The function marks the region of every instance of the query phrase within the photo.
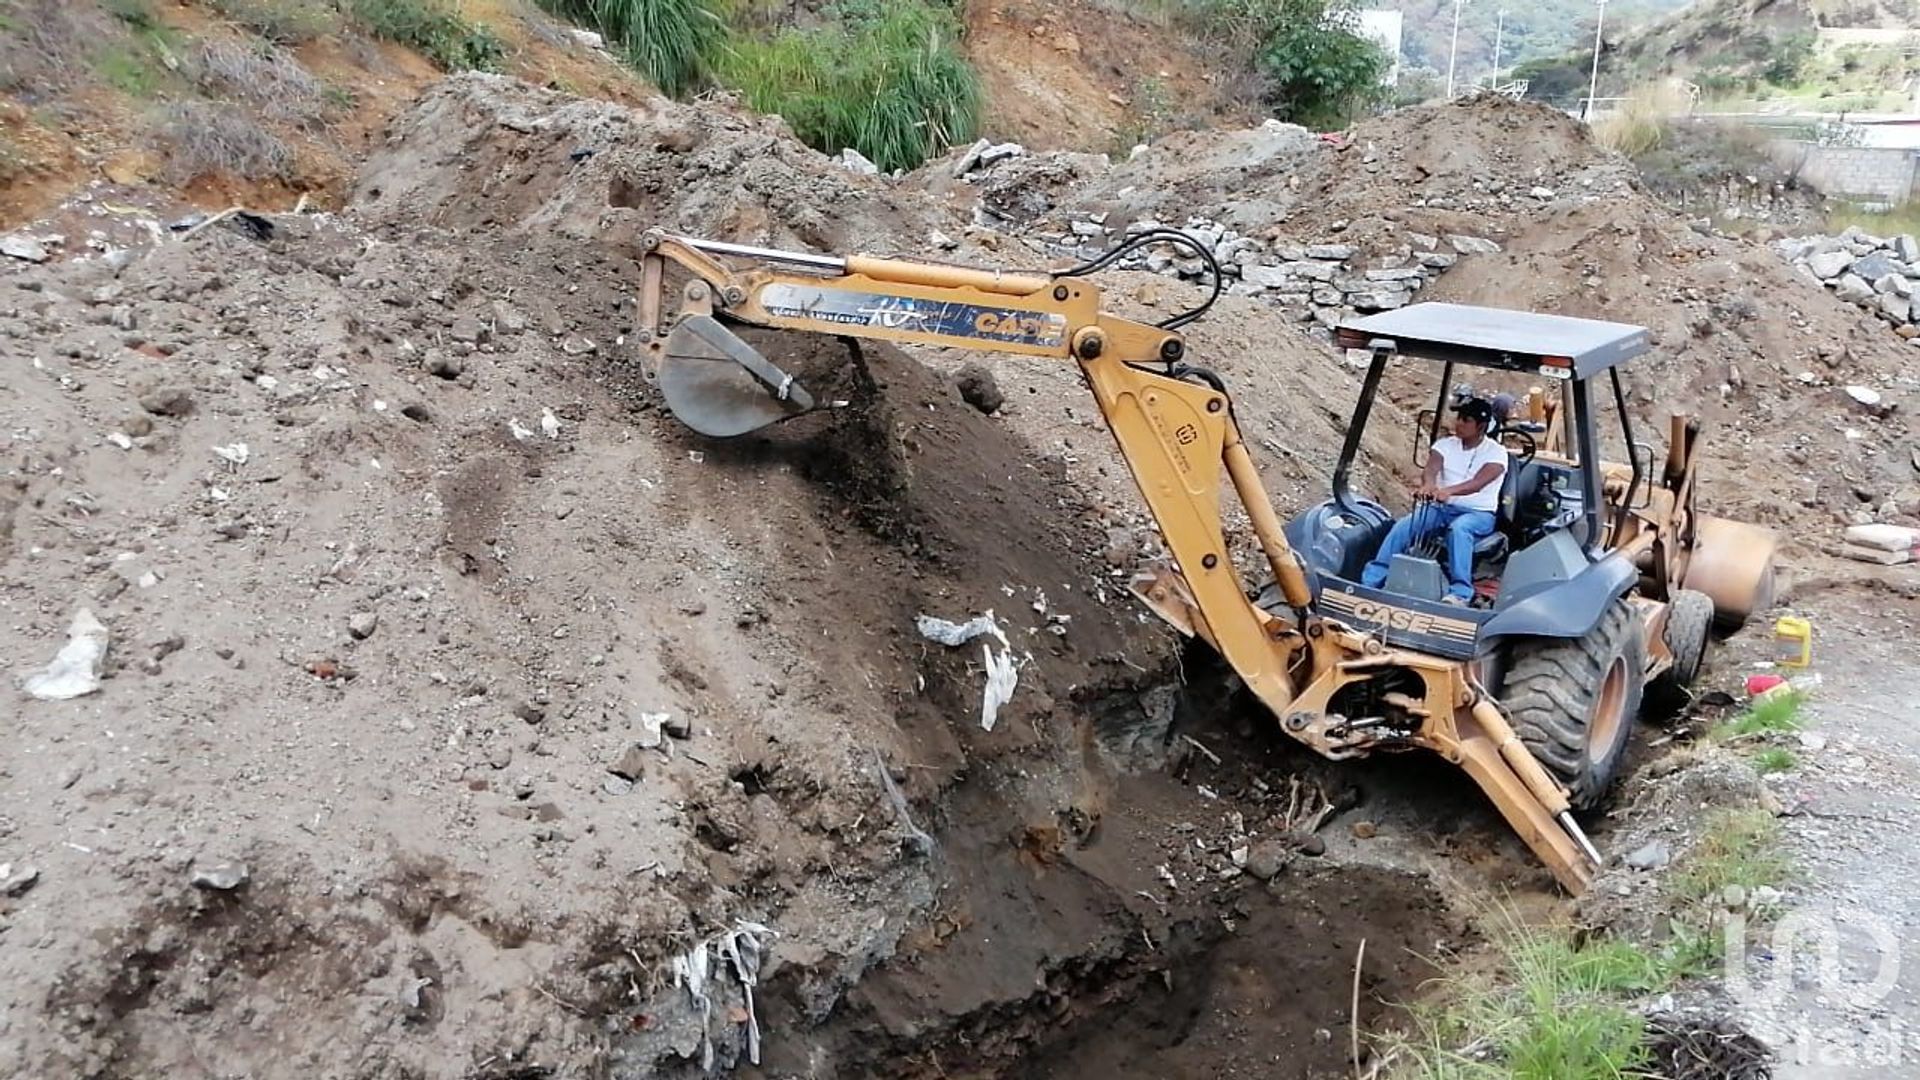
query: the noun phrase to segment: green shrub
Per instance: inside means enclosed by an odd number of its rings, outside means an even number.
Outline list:
[[[417,50],[445,70],[497,70],[505,53],[504,43],[486,26],[468,22],[457,11],[440,0],[344,0],[350,17],[372,36]]]
[[[1316,127],[1338,127],[1389,99],[1392,91],[1382,83],[1393,61],[1376,43],[1358,34],[1354,0],[1189,0],[1184,20],[1192,31],[1242,56],[1242,61],[1265,79],[1267,103],[1278,118]]]
[[[681,97],[698,88],[709,76],[715,61],[724,48],[729,34],[716,0],[537,0],[546,11],[596,29],[635,68],[669,96]]]
[[[283,45],[295,45],[327,36],[337,28],[337,14],[325,0],[211,0],[213,9],[235,24],[269,41]]]
[[[828,153],[852,146],[885,171],[912,168],[951,145],[973,138],[979,115],[979,90],[976,76],[959,49],[959,23],[949,11],[918,0],[901,0],[883,7],[840,7],[841,21],[820,29],[786,31],[765,42],[739,42],[724,54],[720,70],[721,80],[739,90],[753,109],[781,114],[804,142]]]
[[[136,30],[151,30],[161,25],[148,0],[105,0],[102,6],[112,15]]]

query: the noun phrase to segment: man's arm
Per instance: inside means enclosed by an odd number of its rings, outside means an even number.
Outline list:
[[[1437,449],[1430,449],[1429,455],[1423,470],[1423,475],[1420,484],[1416,486],[1414,492],[1415,496],[1434,494],[1438,491],[1437,482],[1443,459]]]
[[[1457,495],[1471,494],[1480,491],[1499,478],[1505,470],[1505,464],[1490,462],[1485,464],[1471,477],[1461,483],[1438,489],[1436,495],[1444,500]]]

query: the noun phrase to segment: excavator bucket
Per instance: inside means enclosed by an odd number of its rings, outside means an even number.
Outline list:
[[[796,381],[710,315],[696,315],[681,320],[668,337],[656,373],[662,396],[675,417],[702,434],[722,438],[738,436],[812,410],[814,399]]]
[[[1698,519],[1695,543],[1682,583],[1684,587],[1706,593],[1713,601],[1717,620],[1725,627],[1742,626],[1750,616],[1773,606],[1775,595],[1775,558],[1779,537],[1766,527],[1705,515]]]

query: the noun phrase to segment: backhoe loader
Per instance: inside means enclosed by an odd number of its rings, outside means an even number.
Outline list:
[[[1718,592],[1716,609],[1737,617],[1753,606],[1771,569],[1771,535],[1731,522],[1705,526],[1692,512],[1694,425],[1680,422],[1661,484],[1646,483],[1640,455],[1626,471],[1599,462],[1586,381],[1646,346],[1644,330],[1585,320],[1429,304],[1339,327],[1339,342],[1374,357],[1328,502],[1284,527],[1259,480],[1222,378],[1188,360],[1180,328],[1201,317],[1219,295],[1222,281],[1209,249],[1175,229],[1140,232],[1090,262],[1053,271],[1017,272],[911,260],[789,252],[672,235],[656,229],[641,237],[638,334],[649,372],[672,414],[704,436],[730,438],[812,411],[817,403],[793,376],[728,329],[735,324],[1076,362],[1160,531],[1169,558],[1135,576],[1133,592],[1168,624],[1213,646],[1289,735],[1332,760],[1409,749],[1428,749],[1464,769],[1566,890],[1582,892],[1602,863],[1573,813],[1603,790],[1644,680],[1670,673],[1677,651],[1663,644],[1671,595],[1696,576]],[[1351,579],[1355,558],[1378,542],[1386,511],[1349,491],[1348,476],[1384,366],[1401,354],[1557,379],[1568,389],[1563,408],[1530,394],[1527,412],[1540,422],[1535,479],[1552,474],[1516,501],[1559,491],[1554,517],[1508,528],[1507,604],[1466,610],[1393,588],[1366,590]],[[1153,242],[1186,248],[1212,270],[1213,293],[1197,307],[1152,325],[1107,314],[1091,275]],[[1604,627],[1608,665],[1547,725],[1498,698],[1504,680],[1557,666],[1573,674],[1598,627]],[[1222,522],[1223,487],[1230,489],[1249,519],[1271,583],[1251,590],[1233,561]],[[1704,559],[1700,543],[1713,530],[1737,558]],[[1694,665],[1706,630],[1683,642]],[[683,283],[670,312],[668,272]]]

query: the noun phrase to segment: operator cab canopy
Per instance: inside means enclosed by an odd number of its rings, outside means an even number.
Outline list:
[[[1387,341],[1400,356],[1536,374],[1559,379],[1589,379],[1650,350],[1648,329],[1627,324],[1549,314],[1437,302],[1427,302],[1344,322],[1335,331],[1336,344],[1347,348],[1370,349]]]

